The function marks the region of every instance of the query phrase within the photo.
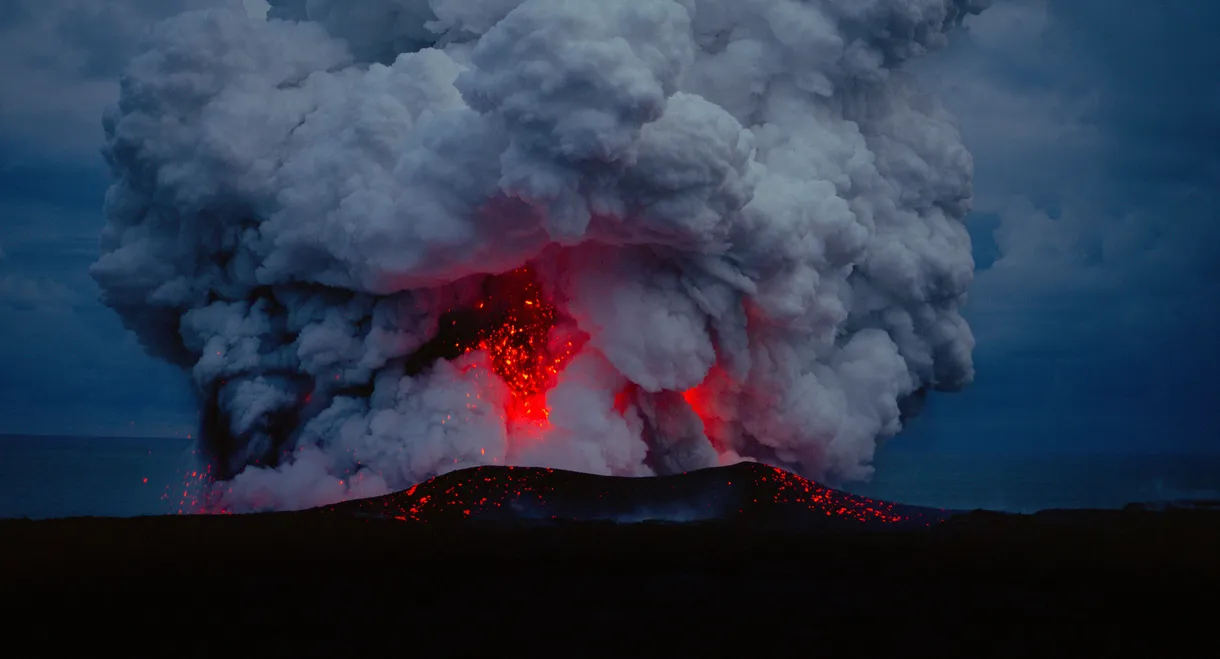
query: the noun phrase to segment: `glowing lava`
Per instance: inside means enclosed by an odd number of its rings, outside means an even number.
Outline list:
[[[473,519],[509,521],[538,520],[609,520],[646,518],[684,520],[785,520],[796,524],[901,525],[928,526],[941,520],[944,512],[874,500],[831,489],[781,469],[753,463],[741,463],[733,466],[708,469],[667,477],[636,478],[600,476],[540,468],[478,467],[449,473],[395,494],[332,505],[321,509],[326,512],[412,522],[440,522]]]
[[[480,349],[487,352],[492,362],[492,369],[506,384],[511,395],[506,411],[509,422],[523,422],[544,425],[549,415],[545,394],[555,383],[562,368],[578,349],[576,338],[555,337],[556,307],[543,296],[532,269],[524,267],[492,279],[485,295],[474,307],[477,330],[472,344],[455,346],[465,353]]]
[[[183,472],[181,484],[175,487],[173,483],[166,485],[161,496],[162,501],[172,502],[177,501],[176,514],[181,515],[212,514],[229,514],[229,511],[219,504],[219,492],[215,489],[216,481],[212,466],[207,464]],[[200,452],[192,449],[192,456],[198,456]]]
[[[682,397],[701,422],[703,426],[704,432],[718,453],[722,453],[723,449],[717,442],[720,420],[716,413],[715,392],[722,383],[727,380],[728,376],[719,366],[713,366],[704,381],[698,385],[682,392]]]

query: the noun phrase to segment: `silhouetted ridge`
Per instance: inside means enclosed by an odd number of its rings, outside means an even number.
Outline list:
[[[781,469],[755,463],[742,463],[731,466],[705,469],[672,476],[642,478],[610,477],[546,468],[484,466],[448,473],[397,493],[328,506],[324,512],[422,522],[468,520],[515,521],[535,520],[578,521],[608,520],[631,522],[650,520],[681,522],[721,520],[791,523],[807,525],[886,526],[929,525],[944,518],[943,511],[877,501],[829,488]]]

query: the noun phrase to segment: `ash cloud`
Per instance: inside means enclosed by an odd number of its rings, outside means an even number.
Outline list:
[[[640,0],[624,4],[581,0],[371,0],[364,2],[273,0],[266,21],[225,9],[186,13],[158,25],[121,80],[121,98],[103,120],[113,184],[106,198],[101,257],[91,270],[105,298],[152,353],[187,369],[204,404],[204,441],[222,478],[221,504],[232,509],[296,508],[406,487],[439,473],[480,464],[544,465],[614,475],[649,475],[744,459],[767,461],[815,478],[866,478],[877,443],[900,431],[903,401],[928,389],[955,390],[971,382],[973,338],[959,312],[974,272],[963,219],[970,208],[972,165],[952,118],[903,71],[905,61],[945,44],[947,32],[988,3],[981,0]],[[532,267],[567,330],[588,337],[548,394],[549,428],[519,428],[505,419],[506,390],[481,351],[408,369],[414,355],[437,336],[445,313],[475,303],[482,278],[525,265]]]

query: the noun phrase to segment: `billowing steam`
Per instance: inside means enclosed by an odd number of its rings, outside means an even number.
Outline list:
[[[116,181],[107,195],[101,257],[92,270],[110,304],[153,353],[188,368],[203,402],[203,441],[222,480],[222,505],[237,510],[304,507],[406,487],[442,472],[480,464],[534,465],[617,475],[670,473],[750,458],[832,480],[867,476],[877,442],[899,431],[907,405],[928,389],[954,390],[972,379],[972,334],[959,313],[974,270],[963,220],[971,200],[972,162],[949,115],[900,70],[904,61],[945,43],[946,33],[990,0],[274,0],[266,22],[224,9],[187,13],[159,25],[122,80],[121,101],[105,116],[106,155]]]

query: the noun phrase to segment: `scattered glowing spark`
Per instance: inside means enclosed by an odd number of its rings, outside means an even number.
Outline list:
[[[554,385],[561,370],[578,349],[572,341],[566,341],[556,347],[548,346],[548,340],[556,322],[556,308],[545,299],[530,267],[524,267],[498,277],[496,291],[489,299],[478,302],[476,308],[483,320],[475,342],[470,345],[454,345],[465,352],[483,350],[490,356],[493,370],[507,385],[511,396],[505,411],[510,421],[545,425],[550,413],[544,395]]]
[[[616,496],[629,498],[638,493],[637,487],[648,488],[643,479],[601,477],[542,468],[516,468],[511,467],[477,467],[439,477],[395,494],[329,506],[326,510],[333,512],[345,511],[402,521],[431,522],[458,519],[494,518],[505,510],[532,509],[536,515],[558,519],[573,507],[565,494],[573,477],[585,482],[571,491],[581,491],[581,499],[605,501]],[[727,519],[776,507],[817,518],[828,517],[863,523],[890,524],[934,521],[921,513],[901,509],[894,504],[858,496],[828,488],[781,469],[758,464],[743,464],[722,469],[725,498],[715,504],[703,502],[718,517]],[[601,492],[593,494],[588,490],[600,481]]]

